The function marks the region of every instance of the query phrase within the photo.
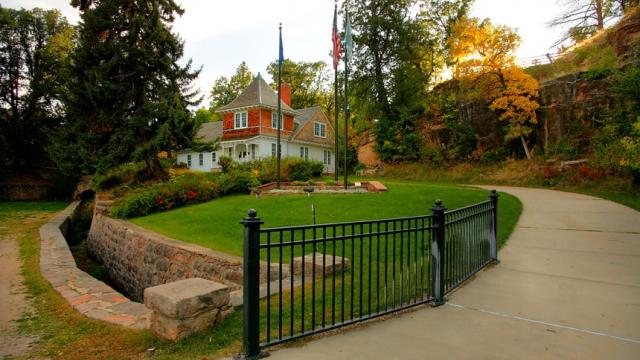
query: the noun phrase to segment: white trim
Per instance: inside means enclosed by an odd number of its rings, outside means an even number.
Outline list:
[[[317,121],[314,121],[313,128],[313,136],[315,137],[324,138],[328,137],[326,136],[327,132],[327,128],[326,123]],[[318,134],[316,134],[316,125],[318,125]],[[321,131],[322,128],[324,128],[324,131]],[[324,135],[321,134],[324,132]]]
[[[234,128],[232,129],[244,129],[248,128],[248,111],[240,111],[238,112],[234,112]],[[239,122],[240,126],[237,126]],[[244,127],[243,125],[244,122]]]

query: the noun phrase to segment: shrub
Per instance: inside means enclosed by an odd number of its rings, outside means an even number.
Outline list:
[[[95,190],[108,190],[121,185],[147,180],[146,166],[144,162],[131,162],[122,164],[109,170],[105,173],[96,175],[93,180],[93,186]]]
[[[112,209],[111,213],[114,217],[121,218],[138,217],[187,205],[208,201],[225,194],[236,193],[246,193],[253,187],[259,184],[251,172],[232,171],[226,174],[203,173],[199,174],[189,173],[174,178],[168,182],[154,184],[134,190],[117,201]]]
[[[218,162],[221,167],[223,173],[226,173],[232,169],[235,163],[233,159],[231,157],[225,156],[220,156],[218,160]]]
[[[324,168],[323,164],[317,161],[307,161],[301,160],[299,161],[290,161],[287,165],[287,170],[289,181],[304,181],[321,176]]]
[[[547,156],[552,157],[556,157],[563,160],[574,160],[578,157],[579,153],[578,147],[567,138],[562,138],[553,144],[550,144],[547,149]]]
[[[281,181],[305,181],[321,176],[324,169],[323,163],[316,161],[306,161],[300,158],[293,157],[281,158]],[[255,161],[251,163],[253,169],[256,173],[257,179],[262,183],[274,182],[277,178],[277,159],[273,157]]]
[[[504,161],[508,157],[509,153],[508,149],[504,147],[498,147],[500,148],[493,149],[486,152],[481,155],[479,160],[481,164],[486,165],[490,165]]]
[[[436,167],[441,166],[445,163],[446,159],[441,148],[439,146],[430,144],[424,146],[421,151],[421,157],[423,161],[431,165]]]

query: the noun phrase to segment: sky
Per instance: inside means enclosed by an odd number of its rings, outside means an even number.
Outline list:
[[[316,61],[323,60],[330,64],[331,34],[334,0],[176,0],[185,10],[184,15],[175,21],[174,30],[185,42],[185,59],[192,58],[194,67],[203,67],[196,84],[206,97],[216,78],[233,74],[240,62],[246,61],[251,71],[255,73],[261,72],[267,80],[266,66],[278,58],[278,23],[283,23],[284,57],[297,61]],[[490,18],[494,24],[506,25],[516,29],[523,41],[516,54],[519,59],[527,59],[554,51],[550,48],[561,35],[561,29],[550,29],[546,24],[562,10],[557,0],[476,0],[471,15],[482,18]],[[69,5],[70,0],[2,0],[2,7],[27,8],[40,7],[46,9],[57,8],[74,25],[80,20],[79,11]],[[206,98],[202,105],[208,105]]]

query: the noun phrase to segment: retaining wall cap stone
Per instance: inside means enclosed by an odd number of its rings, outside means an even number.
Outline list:
[[[212,281],[199,278],[191,278],[144,289],[144,303],[150,309],[167,317],[181,319],[191,318],[204,311],[210,310],[222,307],[230,303],[229,289],[226,285]]]

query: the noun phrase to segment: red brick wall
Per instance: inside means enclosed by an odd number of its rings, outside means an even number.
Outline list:
[[[282,83],[281,86],[281,98],[284,103],[289,106],[291,106],[291,96],[292,92],[291,85],[287,83]]]

